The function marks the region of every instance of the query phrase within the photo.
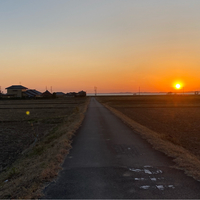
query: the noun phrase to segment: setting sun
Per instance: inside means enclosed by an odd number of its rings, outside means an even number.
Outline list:
[[[181,87],[181,85],[179,84],[177,84],[175,85],[176,89],[180,89]]]

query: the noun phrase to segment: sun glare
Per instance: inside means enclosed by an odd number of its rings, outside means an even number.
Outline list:
[[[176,89],[180,89],[181,87],[181,85],[180,84],[176,84],[175,87]]]

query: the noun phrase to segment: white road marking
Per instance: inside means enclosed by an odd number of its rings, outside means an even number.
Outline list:
[[[164,186],[162,185],[156,185],[156,187],[160,190],[164,190]]]
[[[144,172],[147,174],[152,174],[152,172],[150,170],[144,169]]]
[[[129,168],[130,171],[139,172],[144,171],[140,169]]]
[[[155,174],[164,173],[161,171],[163,170],[157,170],[157,171],[152,174]]]
[[[141,189],[149,189],[150,186],[146,185],[144,186],[140,186]]]
[[[133,179],[140,181],[138,180],[142,180],[142,181],[146,179],[144,178],[135,178]]]

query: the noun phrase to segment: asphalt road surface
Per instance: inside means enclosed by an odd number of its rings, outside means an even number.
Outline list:
[[[141,199],[147,198],[150,199],[164,199],[168,198],[181,199],[191,198],[200,199],[200,182],[196,181],[190,177],[186,176],[182,171],[171,168],[174,164],[171,159],[166,156],[162,153],[153,149],[149,144],[130,128],[93,98],[92,98],[87,111],[83,124],[77,132],[72,144],[72,148],[69,154],[66,158],[63,165],[63,170],[59,173],[58,178],[44,189],[44,198],[52,198],[56,199],[60,198],[77,199]]]

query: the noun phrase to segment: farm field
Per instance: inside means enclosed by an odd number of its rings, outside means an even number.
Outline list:
[[[200,100],[200,96],[190,95],[192,96],[180,95],[174,95],[170,96],[166,95],[167,96],[139,96],[101,97],[97,97],[97,100],[102,103],[106,104],[116,109],[138,123],[160,134],[163,140],[167,140],[177,145],[179,145],[190,151],[191,153],[195,155],[200,159]]]
[[[86,98],[67,98],[63,99],[55,99],[33,100],[0,100],[0,136],[1,140],[0,151],[0,173],[8,166],[14,162],[21,154],[25,150],[32,144],[36,141],[42,140],[50,131],[60,124],[67,120],[69,116],[78,111],[79,111],[80,107],[84,105],[86,101]],[[29,111],[28,116],[25,112]]]

